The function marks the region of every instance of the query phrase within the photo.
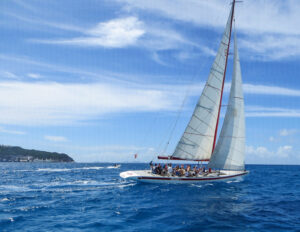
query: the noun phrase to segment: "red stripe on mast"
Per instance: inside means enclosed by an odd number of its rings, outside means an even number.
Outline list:
[[[233,0],[232,12],[231,19],[230,29],[229,40],[227,47],[226,56],[225,64],[225,68],[223,76],[223,80],[222,84],[221,95],[219,104],[219,108],[217,120],[216,125],[213,144],[212,150],[212,154],[214,150],[215,149],[217,133],[218,131],[219,118],[220,114],[222,99],[224,86],[226,74],[228,58],[229,51],[231,38],[232,26],[234,14],[235,2],[235,0]]]

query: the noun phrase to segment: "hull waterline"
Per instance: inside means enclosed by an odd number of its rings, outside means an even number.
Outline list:
[[[186,177],[168,176],[164,176],[153,174],[148,170],[140,170],[138,171],[128,171],[120,173],[120,177],[141,182],[152,183],[157,183],[178,184],[195,183],[206,182],[225,181],[229,180],[238,179],[248,174],[250,172],[248,171],[236,171],[234,172],[230,171],[226,171],[224,174],[220,175],[216,174],[218,173],[209,173],[207,176],[201,175],[197,177]]]

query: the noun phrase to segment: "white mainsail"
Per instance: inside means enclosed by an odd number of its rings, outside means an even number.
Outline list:
[[[231,87],[228,107],[226,113],[219,139],[210,161],[208,165],[209,168],[224,170],[244,170],[245,139],[245,129],[244,106],[244,102],[242,86],[242,81],[240,64],[238,51],[237,44],[236,36],[235,34],[234,43],[234,67]]]
[[[218,116],[220,101],[222,93],[223,81],[224,81],[228,51],[230,40],[234,7],[234,3],[231,10],[217,55],[211,68],[210,73],[202,94],[199,99],[192,116],[180,140],[177,145],[172,157],[190,160],[205,160],[210,159],[214,140],[215,132]]]

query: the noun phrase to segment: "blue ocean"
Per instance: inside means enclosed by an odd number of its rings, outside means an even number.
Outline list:
[[[147,168],[148,164],[124,164],[119,168],[114,168],[111,164],[95,163],[84,164],[80,163],[0,163],[0,231],[123,231],[258,231],[300,231],[300,166],[280,166],[248,165],[249,175],[240,180],[210,183],[176,185],[152,184],[146,184],[123,180],[119,176],[120,171],[143,169]]]

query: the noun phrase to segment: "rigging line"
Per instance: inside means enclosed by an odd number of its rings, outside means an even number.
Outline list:
[[[203,68],[208,62],[208,60],[205,60],[205,62],[202,62],[198,69],[196,71],[194,75],[192,75],[192,78],[190,83],[187,87],[182,103],[180,106],[178,112],[177,110],[177,115],[174,124],[170,126],[170,131],[171,131],[165,146],[161,153],[162,154],[164,154],[165,153],[172,138],[177,125],[181,115],[184,107],[186,103],[189,96],[190,91],[194,85],[195,80],[200,74]],[[164,139],[162,139],[161,144],[160,142],[159,147],[161,146],[164,141]],[[158,147],[158,153],[160,149]],[[202,87],[205,88],[205,86]]]
[[[144,136],[142,144],[146,144],[148,137],[149,139],[149,133],[150,135],[154,126],[152,125],[155,124],[156,124],[158,117],[156,117],[158,116],[154,117],[154,120],[151,126],[150,123],[147,131],[145,135]],[[151,162],[153,161],[155,157],[152,156],[152,158]],[[140,149],[139,152],[136,153],[138,153],[142,151],[142,149]]]
[[[186,93],[183,101],[178,112],[177,111],[177,116],[173,127],[172,129],[168,140],[163,151],[164,154],[165,152],[168,147],[170,141],[173,135],[178,122],[184,106],[186,102],[188,95],[188,90]],[[189,89],[192,87],[190,86],[191,87],[187,89]]]

